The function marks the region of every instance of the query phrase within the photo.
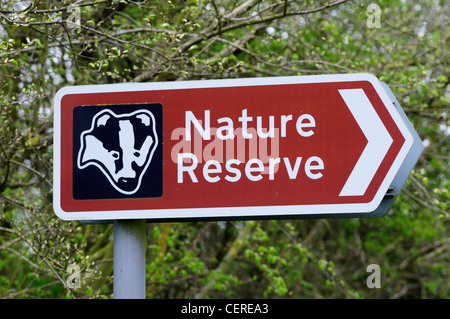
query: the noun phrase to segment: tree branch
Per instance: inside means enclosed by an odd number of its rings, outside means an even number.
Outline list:
[[[246,222],[244,226],[240,230],[236,238],[227,253],[224,257],[219,265],[216,269],[212,271],[208,281],[206,285],[202,287],[195,297],[197,299],[201,299],[205,297],[212,288],[217,279],[219,275],[227,272],[232,263],[232,262],[239,253],[243,247],[242,243],[246,241],[250,235],[252,227],[252,223]]]

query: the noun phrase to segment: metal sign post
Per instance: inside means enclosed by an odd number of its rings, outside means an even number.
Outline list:
[[[114,223],[114,270],[113,289],[114,299],[145,299],[145,252],[146,230],[146,220],[116,220]]]

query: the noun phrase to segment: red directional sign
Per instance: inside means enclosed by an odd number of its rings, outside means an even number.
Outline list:
[[[413,144],[413,137],[382,85],[374,76],[367,74],[335,75],[154,83],[142,83],[67,87],[60,90],[55,97],[54,140],[54,211],[63,219],[93,220],[134,219],[246,218],[280,216],[294,217],[373,212],[380,204]]]

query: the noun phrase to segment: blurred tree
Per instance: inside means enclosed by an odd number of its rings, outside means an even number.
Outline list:
[[[369,219],[200,222],[148,224],[147,298],[234,297],[239,298],[448,298],[450,294],[449,279],[449,125],[448,121],[449,85],[449,2],[436,0],[402,1],[324,1],[262,0],[82,1],[6,1],[0,1],[0,298],[110,298],[112,294],[112,225],[60,221],[52,211],[52,98],[58,89],[67,85],[184,80],[362,72],[371,72],[390,86],[424,142],[425,150],[390,213],[382,218]],[[368,289],[366,267],[373,262],[381,266],[381,289]],[[72,288],[67,283],[71,263],[80,266],[81,288]]]

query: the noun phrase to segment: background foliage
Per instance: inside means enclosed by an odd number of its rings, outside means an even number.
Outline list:
[[[0,298],[112,298],[113,225],[107,224],[83,224],[58,220],[52,209],[52,98],[58,89],[67,85],[318,74],[369,72],[389,84],[424,143],[425,149],[393,208],[386,216],[374,219],[361,219],[201,222],[147,224],[147,298],[446,298],[450,297],[449,262],[449,95],[449,2],[434,0],[402,1],[324,1],[262,0],[82,1],[75,2],[46,0],[10,1],[0,1]],[[381,289],[368,289],[366,267],[373,262],[381,266]],[[71,289],[66,284],[69,264],[77,264],[81,270],[81,288]],[[373,3],[380,8],[380,28],[370,28],[367,22],[375,17],[369,7]]]

